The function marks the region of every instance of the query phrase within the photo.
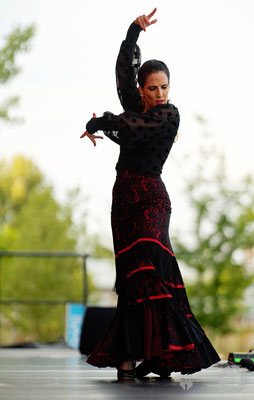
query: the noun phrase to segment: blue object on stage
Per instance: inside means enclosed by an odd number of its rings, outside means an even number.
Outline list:
[[[86,306],[84,304],[76,303],[68,303],[66,306],[66,343],[71,347],[77,349],[79,348],[80,339],[82,324],[84,316],[86,310]]]

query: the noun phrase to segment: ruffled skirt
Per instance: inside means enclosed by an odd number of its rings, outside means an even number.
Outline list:
[[[118,367],[124,360],[154,360],[159,369],[170,372],[179,371],[183,374],[192,373],[208,367],[221,360],[191,311],[181,274],[170,242],[168,230],[171,211],[170,200],[164,184],[159,176],[125,171],[118,174],[113,190],[112,214],[112,226],[116,267],[116,278],[115,289],[118,294],[118,303],[116,313],[109,327],[87,360],[90,364],[100,367]]]

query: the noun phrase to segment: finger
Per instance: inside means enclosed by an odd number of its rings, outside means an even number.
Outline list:
[[[145,14],[143,17],[143,18],[146,25],[147,26],[151,25],[150,24],[149,20]]]
[[[93,118],[96,118],[96,114],[94,112],[93,114]]]
[[[101,136],[97,136],[93,135],[94,138],[97,139],[103,139],[105,138]]]
[[[157,10],[157,8],[155,8],[151,13],[147,15],[148,19],[149,19],[154,15]]]
[[[144,17],[146,17],[144,15],[139,18],[141,18],[142,24],[144,31],[146,31],[146,28],[147,24]],[[148,24],[149,26],[149,23]]]
[[[157,22],[159,20],[155,19],[151,21],[150,24],[151,25]]]
[[[94,135],[90,134],[87,135],[88,137],[93,143],[95,146],[95,142]]]
[[[85,132],[79,137],[82,138],[85,136],[86,136],[87,132]]]

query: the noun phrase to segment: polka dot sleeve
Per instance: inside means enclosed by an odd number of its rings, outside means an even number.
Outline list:
[[[127,34],[126,39],[122,42],[116,64],[116,80],[118,96],[123,107],[124,111],[134,111],[139,112],[143,111],[143,107],[141,97],[137,87],[137,76],[138,70],[141,64],[141,54],[140,49],[136,42],[142,29],[136,23],[132,23],[129,28]]]
[[[155,136],[162,137],[167,136],[172,139],[176,136],[179,124],[179,115],[178,110],[173,104],[166,104],[162,105],[158,105],[152,108],[145,113],[124,112],[118,116],[108,112],[99,118],[92,118],[87,124],[86,128],[89,133],[94,133],[98,130],[103,130],[106,136],[107,136],[112,140],[122,146],[128,148],[133,148],[143,142],[147,142]]]

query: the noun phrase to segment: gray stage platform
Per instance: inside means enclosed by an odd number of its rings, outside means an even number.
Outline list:
[[[254,373],[236,366],[223,368],[217,365],[192,375],[184,376],[178,373],[174,373],[171,380],[162,380],[151,374],[148,379],[125,383],[116,382],[116,370],[110,368],[104,369],[99,369],[89,366],[77,351],[68,348],[52,347],[43,347],[36,349],[0,349],[0,400],[60,400],[70,399],[74,400],[107,399],[111,400],[138,399],[154,400],[165,399],[183,399],[196,400],[217,399],[254,399]]]

